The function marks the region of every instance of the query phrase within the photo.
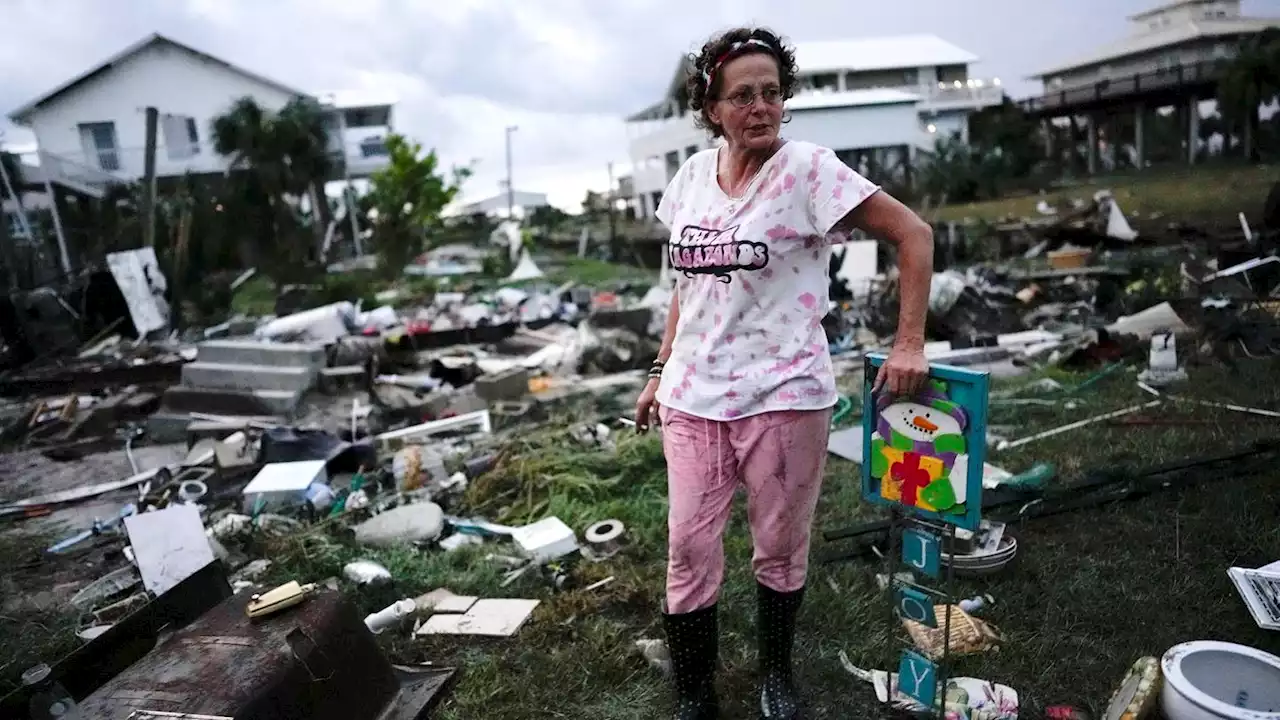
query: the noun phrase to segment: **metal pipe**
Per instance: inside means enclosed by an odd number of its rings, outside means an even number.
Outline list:
[[[506,158],[508,209],[508,220],[514,220],[514,188],[512,170],[512,149],[511,136],[514,131],[518,130],[518,126],[508,126],[506,129]]]
[[[58,208],[57,198],[50,177],[52,170],[52,160],[49,154],[41,150],[39,154],[45,189],[50,199],[50,210],[54,224],[61,265],[64,274],[70,274],[72,270],[66,243],[65,235]]]

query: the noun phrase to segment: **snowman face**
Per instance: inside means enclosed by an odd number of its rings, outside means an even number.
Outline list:
[[[912,402],[903,402],[890,405],[882,412],[882,416],[894,431],[914,441],[932,442],[938,437],[944,435],[961,435],[962,431],[959,421],[951,415],[933,407]]]

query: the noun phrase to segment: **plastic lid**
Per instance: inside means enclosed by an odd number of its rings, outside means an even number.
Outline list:
[[[51,673],[51,668],[47,664],[41,663],[30,668],[22,674],[22,680],[24,685],[35,685],[42,682],[48,678]]]

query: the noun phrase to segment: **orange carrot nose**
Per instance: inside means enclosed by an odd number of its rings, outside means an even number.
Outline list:
[[[913,424],[929,432],[934,432],[938,430],[937,426],[922,416],[915,416],[913,419]]]

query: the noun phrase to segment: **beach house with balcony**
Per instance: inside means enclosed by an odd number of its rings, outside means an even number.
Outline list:
[[[1129,17],[1127,33],[1113,42],[1105,44],[1086,55],[1052,65],[1030,77],[1043,83],[1043,93],[1022,102],[1023,109],[1044,122],[1046,128],[1059,119],[1070,119],[1073,126],[1084,125],[1087,170],[1091,173],[1115,169],[1101,151],[1104,144],[1110,147],[1129,146],[1134,166],[1140,169],[1148,166],[1144,127],[1153,113],[1162,110],[1174,112],[1183,134],[1179,152],[1185,162],[1194,164],[1206,145],[1200,136],[1201,102],[1215,97],[1220,76],[1248,37],[1280,26],[1280,17],[1250,17],[1242,13],[1240,0],[1171,0]],[[1061,149],[1053,147],[1051,133],[1046,132],[1048,156],[1059,156]]]
[[[100,199],[110,184],[136,182],[145,176],[146,108],[155,107],[158,114],[155,161],[156,178],[225,174],[230,160],[213,151],[212,122],[242,97],[251,97],[266,110],[276,111],[297,96],[314,98],[324,109],[334,167],[332,181],[348,181],[368,176],[388,162],[385,139],[392,130],[393,100],[354,92],[309,93],[259,74],[159,34],[153,34],[9,113],[11,121],[34,132],[37,151],[25,154],[18,183],[28,192],[66,193]],[[69,270],[64,238],[58,237],[65,272]]]
[[[969,68],[979,57],[932,34],[795,43],[800,87],[787,106],[791,121],[783,128],[783,136],[830,146],[849,165],[875,177],[903,173],[918,151],[930,151],[939,137],[956,136],[967,141],[969,113],[1003,102],[1004,94],[999,79],[973,78]],[[707,133],[694,127],[684,83],[689,70],[688,59],[681,60],[661,101],[626,119],[633,173],[627,180],[637,217],[652,218],[665,187],[687,157],[712,145]]]

